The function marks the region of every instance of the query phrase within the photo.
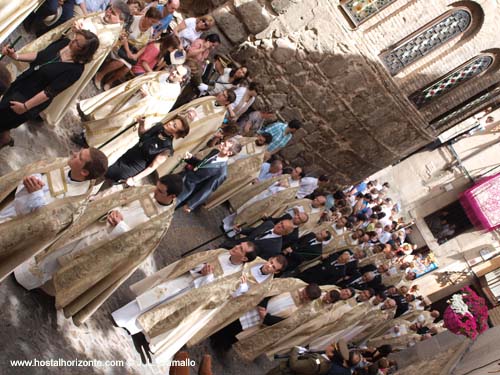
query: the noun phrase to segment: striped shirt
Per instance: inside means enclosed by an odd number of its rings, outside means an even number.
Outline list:
[[[288,127],[286,123],[277,122],[270,125],[264,129],[260,130],[259,133],[263,133],[266,132],[272,134],[272,142],[268,146],[267,151],[272,152],[278,149],[286,146],[286,145],[291,139],[293,135],[290,133],[286,134],[285,132]]]

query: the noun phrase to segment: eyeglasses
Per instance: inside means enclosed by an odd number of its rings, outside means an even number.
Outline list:
[[[201,22],[204,26],[206,28],[210,27],[209,26],[209,24],[207,20],[203,20],[203,19],[198,22]]]

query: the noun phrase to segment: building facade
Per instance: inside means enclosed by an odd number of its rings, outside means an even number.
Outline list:
[[[495,88],[500,76],[498,69],[498,35],[500,26],[496,20],[500,15],[497,2],[493,0],[462,1],[386,0],[236,0],[227,1],[212,0],[210,4],[203,2],[203,10],[210,9],[219,29],[231,42],[234,60],[249,67],[253,79],[264,84],[265,90],[258,103],[272,106],[285,121],[296,117],[304,121],[306,127],[282,153],[285,158],[313,169],[329,171],[339,182],[353,182],[399,160],[432,141],[442,132],[494,100],[498,92]]]

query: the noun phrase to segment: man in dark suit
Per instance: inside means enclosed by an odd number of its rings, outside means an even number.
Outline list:
[[[232,138],[221,143],[218,148],[213,150],[202,160],[192,157],[186,160],[187,165],[184,180],[184,187],[182,192],[178,198],[177,208],[182,206],[184,211],[188,213],[204,203],[208,198],[225,180],[227,176],[227,164],[228,158],[237,154],[241,151],[241,145],[236,139]]]
[[[370,288],[374,289],[376,291],[385,290],[385,286],[382,283],[381,275],[376,274],[372,271],[368,271],[370,272],[366,272],[359,277],[353,280],[346,285],[358,290],[364,290]]]
[[[302,262],[312,260],[322,255],[323,244],[331,239],[331,232],[324,230],[317,233],[309,233],[301,237],[295,242],[284,248],[283,252],[287,258],[288,262],[288,266],[287,271],[291,271],[298,267]]]
[[[352,261],[350,252],[345,251],[339,254],[337,253],[332,254],[317,265],[305,270],[297,275],[296,277],[308,283],[316,283],[319,285],[334,285],[339,283],[345,278],[350,276],[349,273],[357,267],[349,267]]]
[[[265,220],[262,224],[255,228],[246,228],[241,230],[240,235],[247,236],[242,238],[227,240],[220,246],[224,248],[231,248],[242,242],[251,241],[256,244],[258,256],[267,260],[271,257],[281,254],[283,237],[289,234],[294,230],[293,221],[289,219],[284,219],[275,224],[272,220]]]
[[[284,249],[290,246],[299,239],[299,227],[309,221],[309,216],[306,212],[301,212],[297,210],[293,215],[287,213],[282,216],[278,218],[270,218],[275,224],[282,220],[289,219],[293,220],[294,229],[290,234],[283,237],[283,241],[282,248]]]
[[[359,267],[356,271],[356,272],[351,273],[351,277],[348,279],[344,280],[342,285],[348,285],[353,282],[354,282],[354,280],[359,278],[363,275],[368,272],[373,272],[375,276],[380,275],[381,279],[382,275],[388,271],[388,267],[387,266],[383,264],[378,266],[378,267],[373,264],[368,264],[368,265],[361,267]],[[377,284],[377,281],[375,281],[375,282],[371,284]]]

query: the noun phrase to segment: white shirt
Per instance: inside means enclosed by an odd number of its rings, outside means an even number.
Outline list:
[[[258,313],[257,309],[252,309],[239,318],[240,322],[243,329],[247,329],[260,323],[260,317]],[[260,264],[253,267],[250,271],[255,280],[260,284],[267,280],[272,275],[270,274],[266,275],[262,274],[261,269],[264,264]]]
[[[192,17],[194,18],[188,18],[184,20],[186,27],[186,28],[179,32],[178,35],[181,40],[183,45],[185,48],[190,45],[195,40],[200,38],[203,32],[201,31],[196,31],[196,28],[197,18]]]
[[[243,99],[247,89],[246,87],[238,87],[238,88],[234,90],[234,92],[236,96],[236,100],[232,103],[230,105],[231,109],[232,109],[236,108]]]
[[[310,194],[318,187],[318,179],[314,177],[303,177],[300,182],[300,187],[296,196],[299,200]]]
[[[261,182],[271,178],[277,176],[281,175],[281,171],[277,173],[270,173],[269,170],[271,166],[271,164],[269,163],[263,163],[261,167],[260,173],[258,177],[258,180]]]
[[[0,213],[0,224],[19,215],[31,213],[40,207],[50,204],[56,199],[83,194],[89,188],[89,181],[75,181],[71,179],[67,173],[70,170],[64,170],[66,182],[68,187],[67,192],[52,198],[49,188],[49,185],[45,174],[33,174],[32,176],[36,177],[44,182],[44,186],[39,190],[32,193],[29,193],[22,182],[18,186],[15,193],[14,201],[7,205]]]
[[[379,241],[384,244],[385,244],[391,240],[392,236],[393,235],[389,232],[384,231],[380,234],[379,235]]]
[[[274,233],[274,231],[273,229],[270,233],[262,237],[261,237],[257,239],[262,239],[279,238],[283,236]]]

